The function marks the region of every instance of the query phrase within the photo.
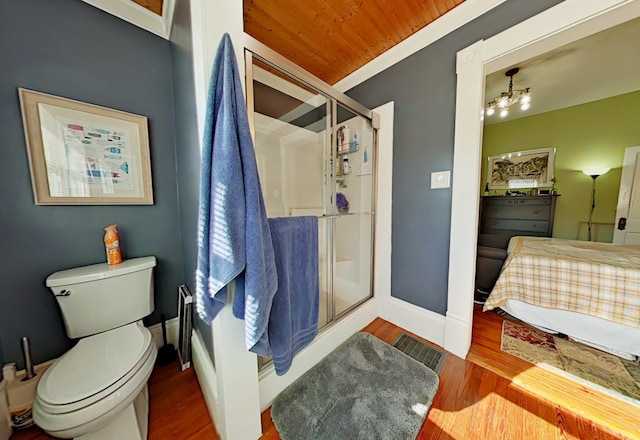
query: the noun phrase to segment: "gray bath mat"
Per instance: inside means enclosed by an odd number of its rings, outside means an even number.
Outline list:
[[[436,373],[395,348],[366,333],[361,332],[353,336],[283,391],[274,401],[271,411],[273,422],[283,440],[390,439],[415,439],[439,386],[439,380]]]
[[[436,373],[440,372],[446,358],[446,353],[443,351],[433,347],[403,332],[392,345],[397,348],[419,362],[420,362],[432,370]]]

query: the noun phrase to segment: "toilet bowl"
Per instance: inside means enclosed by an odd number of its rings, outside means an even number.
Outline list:
[[[136,322],[107,332],[85,338],[53,364],[44,374],[40,381],[34,407],[34,417],[38,425],[51,436],[62,438],[100,439],[146,439],[146,423],[139,423],[134,402],[143,393],[143,398],[138,404],[147,405],[146,385],[155,363],[157,349],[149,331]],[[109,430],[106,438],[108,425],[116,420],[114,416],[131,406],[128,411],[134,411],[134,417],[129,417],[129,426],[122,426],[122,420]]]
[[[157,348],[149,331],[139,320],[153,311],[152,280],[151,271],[156,263],[154,257],[145,257],[127,261],[116,267],[100,264],[58,272],[47,278],[47,284],[53,292],[60,306],[68,335],[79,339],[78,343],[50,366],[41,378],[37,388],[33,411],[35,423],[52,437],[88,440],[142,440],[147,438],[149,401],[147,384],[157,357]]]

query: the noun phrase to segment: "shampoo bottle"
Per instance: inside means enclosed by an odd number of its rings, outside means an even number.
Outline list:
[[[119,240],[119,236],[116,227],[118,226],[114,224],[104,228],[105,232],[104,241],[106,251],[107,259],[107,263],[110,265],[114,265],[122,263],[122,258]]]
[[[351,173],[352,171],[349,161],[347,157],[344,157],[343,160],[343,174],[345,174],[346,175]]]

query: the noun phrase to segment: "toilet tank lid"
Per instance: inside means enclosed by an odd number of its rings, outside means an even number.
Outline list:
[[[109,265],[105,263],[96,264],[55,272],[47,277],[46,282],[46,287],[54,287],[64,285],[69,285],[98,280],[127,274],[156,266],[156,259],[153,255],[146,257],[142,257],[126,260],[117,265]]]

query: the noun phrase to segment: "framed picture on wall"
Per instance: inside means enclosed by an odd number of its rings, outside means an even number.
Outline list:
[[[488,165],[487,180],[489,189],[539,188],[550,187],[553,185],[555,147],[512,152],[488,157]]]
[[[20,88],[19,94],[34,196],[36,205],[94,205],[153,204],[147,117]]]

